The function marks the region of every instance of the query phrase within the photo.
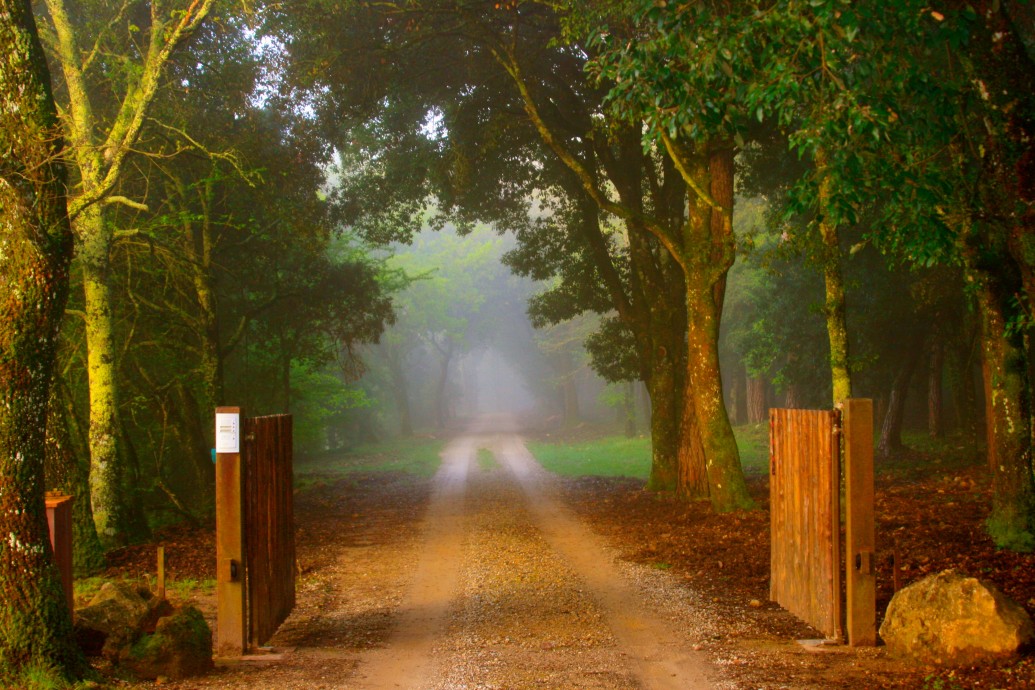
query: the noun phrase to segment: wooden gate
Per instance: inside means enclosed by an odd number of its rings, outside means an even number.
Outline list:
[[[831,411],[771,409],[770,416],[771,599],[831,638],[841,638],[840,586],[840,532],[838,415]]]
[[[843,424],[839,411],[771,409],[770,416],[771,599],[823,633],[829,639],[844,640],[845,619],[842,598],[843,572],[846,580],[848,642],[855,646],[876,644],[874,554],[875,547],[872,442],[872,402],[868,400],[847,400],[844,404]],[[842,541],[842,477],[844,481],[845,527]],[[842,440],[844,464],[842,469]]]
[[[249,639],[252,645],[260,646],[270,639],[295,605],[295,562],[292,460],[292,417],[288,414],[244,419],[245,509],[245,547],[248,602]]]
[[[240,420],[240,409],[227,407],[216,410],[216,499],[217,615],[216,652],[221,655],[236,656],[267,642],[295,605],[295,562],[292,467],[292,419],[289,414]]]

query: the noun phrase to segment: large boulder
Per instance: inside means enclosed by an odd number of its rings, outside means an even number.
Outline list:
[[[80,645],[87,654],[94,656],[102,654],[113,659],[117,657],[121,648],[134,640],[138,632],[141,621],[147,616],[149,608],[148,601],[135,586],[122,582],[108,582],[103,585],[98,593],[88,605],[75,611],[75,632]]]
[[[1032,620],[1022,607],[1005,596],[993,585],[955,570],[949,570],[927,577],[900,590],[891,600],[879,633],[892,654],[913,658],[924,663],[950,666],[978,664],[1014,655],[1031,640],[1034,632]]]
[[[123,649],[119,657],[119,664],[143,680],[165,678],[175,680],[205,673],[213,667],[212,633],[200,611],[192,606],[184,606],[159,619],[153,634],[144,634],[134,644]]]

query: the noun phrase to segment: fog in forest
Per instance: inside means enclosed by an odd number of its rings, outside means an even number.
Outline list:
[[[745,449],[763,447],[771,407],[832,409],[849,397],[872,399],[878,458],[903,458],[932,445],[988,462],[991,522],[1035,549],[1035,475],[1032,471],[1035,299],[1033,22],[1009,17],[1013,3],[990,3],[986,21],[971,9],[939,13],[921,4],[870,3],[844,13],[840,3],[776,3],[759,23],[751,3],[651,3],[614,17],[609,3],[259,3],[247,13],[194,3],[82,3],[71,16],[51,16],[52,3],[34,3],[52,82],[58,140],[67,141],[67,188],[38,197],[68,199],[53,251],[62,250],[53,321],[17,353],[45,356],[43,380],[54,380],[49,399],[9,409],[47,409],[47,447],[9,457],[47,457],[32,486],[92,496],[81,508],[95,568],[102,544],[124,546],[173,519],[203,522],[213,509],[213,409],[233,405],[249,415],[292,414],[297,457],[328,456],[399,438],[444,438],[480,414],[512,414],[529,430],[575,429],[638,437],[643,454],[636,472],[654,488],[711,500],[719,512],[751,507],[744,476]],[[2,246],[0,272],[11,295],[36,294],[30,260]],[[12,339],[45,328],[24,313],[25,321],[0,324]],[[17,167],[34,173],[57,160],[53,157]],[[25,416],[5,422],[13,430],[40,422]]]

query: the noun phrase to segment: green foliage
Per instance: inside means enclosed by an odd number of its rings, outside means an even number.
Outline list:
[[[296,452],[301,454],[324,451],[328,445],[328,429],[341,422],[353,410],[370,407],[372,402],[363,389],[342,380],[341,372],[328,365],[318,368],[308,362],[294,362],[291,369],[292,385],[295,390],[294,401],[292,408],[293,420],[293,436]]]
[[[939,675],[933,674],[929,674],[923,678],[923,690],[964,690],[964,688],[959,682],[952,678],[944,678]]]
[[[483,448],[479,448],[477,451],[477,463],[480,469],[487,472],[499,469],[500,465],[496,458],[495,454],[490,450]]]
[[[627,324],[615,317],[605,317],[600,319],[597,329],[585,339],[586,350],[590,356],[590,363],[594,371],[608,382],[614,383],[639,379],[640,375],[635,339]]]
[[[987,532],[997,546],[1002,549],[1023,553],[1030,553],[1035,551],[1035,534],[1019,525],[1024,524],[1024,520],[1006,520],[994,515],[988,518],[985,524]]]
[[[26,665],[13,672],[0,667],[0,683],[7,688],[17,688],[21,690],[68,690],[74,686],[53,665],[41,662]]]

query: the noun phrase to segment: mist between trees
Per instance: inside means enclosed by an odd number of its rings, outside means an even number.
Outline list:
[[[1004,547],[1033,548],[1031,303],[1035,101],[1032,11],[1020,2],[978,2],[938,11],[921,2],[578,2],[418,2],[82,3],[42,0],[33,7],[51,72],[69,176],[69,215],[77,248],[49,397],[45,485],[77,495],[77,568],[96,571],[104,548],[127,544],[172,521],[209,521],[212,497],[211,412],[219,404],[241,405],[249,414],[294,412],[300,453],[328,452],[374,439],[442,430],[480,412],[532,413],[540,426],[605,420],[652,438],[649,488],[710,501],[717,511],[751,509],[732,425],[762,423],[767,405],[828,407],[848,396],[875,398],[883,456],[899,452],[904,428],[983,441],[996,488],[989,528]]]

